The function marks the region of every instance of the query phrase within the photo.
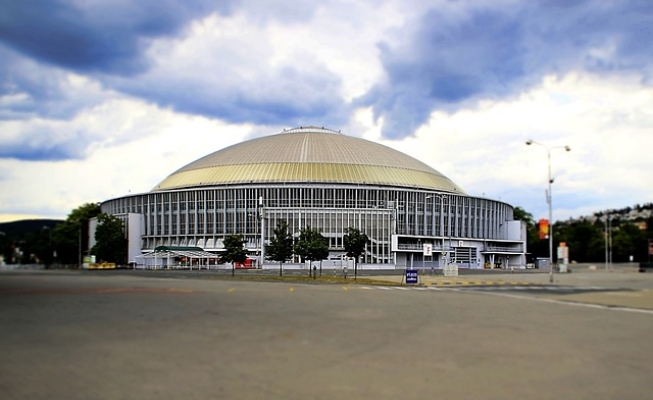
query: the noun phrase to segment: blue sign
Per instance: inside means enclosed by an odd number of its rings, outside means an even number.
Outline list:
[[[418,271],[416,270],[407,270],[405,271],[406,277],[406,284],[417,284],[418,282]]]

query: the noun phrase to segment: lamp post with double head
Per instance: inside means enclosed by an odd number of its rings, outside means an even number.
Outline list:
[[[441,249],[443,257],[444,257],[445,265],[448,264],[448,259],[447,254],[445,251],[444,223],[444,201],[448,199],[448,196],[443,194],[435,194],[431,195],[427,195],[426,199],[434,198],[436,197],[440,198],[441,209],[440,212],[440,235],[442,239],[442,245]],[[451,248],[451,242],[449,246]]]
[[[262,269],[264,264],[265,256],[265,218],[264,199],[261,195],[258,200],[258,204],[257,217],[260,224],[260,243],[259,247],[260,251],[260,268]]]
[[[568,152],[571,150],[569,146],[548,146],[530,139],[526,141],[526,145],[530,145],[535,144],[545,148],[547,151],[548,175],[548,189],[546,193],[546,197],[548,206],[549,226],[549,261],[550,273],[549,272],[550,282],[553,282],[553,232],[552,209],[552,187],[553,179],[551,175],[551,150],[556,149],[563,149]]]

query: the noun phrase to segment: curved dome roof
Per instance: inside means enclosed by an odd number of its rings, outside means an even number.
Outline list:
[[[225,148],[203,157],[181,168],[164,179],[153,191],[232,184],[269,183],[339,183],[383,185],[429,189],[463,193],[462,189],[445,176],[427,165],[405,154],[385,146],[362,139],[344,135],[328,129],[312,127],[301,127],[278,134],[254,139]]]

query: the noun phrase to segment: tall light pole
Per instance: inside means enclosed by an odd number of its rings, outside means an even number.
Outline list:
[[[605,219],[604,223],[605,227],[605,268],[607,272],[610,268],[610,260],[609,256],[610,242],[610,231],[609,212],[610,211],[606,210],[605,215]]]
[[[262,264],[260,259],[259,256],[259,226],[260,222],[259,211],[258,209],[256,213],[248,213],[248,217],[254,219],[255,230],[254,241],[254,245],[257,267],[258,268],[262,268]]]
[[[548,172],[548,189],[546,194],[548,206],[549,222],[549,259],[550,273],[549,275],[551,284],[553,281],[553,232],[552,209],[552,187],[553,179],[551,176],[551,150],[559,148],[563,149],[567,152],[571,150],[569,146],[556,146],[550,147],[538,142],[529,139],[525,144],[528,145],[535,144],[545,148],[547,150]]]
[[[440,198],[441,207],[440,214],[440,232],[442,239],[442,247],[441,249],[443,257],[445,257],[444,262],[445,260],[445,265],[448,264],[448,258],[447,254],[444,249],[445,249],[444,225],[444,201],[448,199],[448,195],[436,194],[426,196],[426,199],[434,198],[436,197]],[[449,238],[450,246],[451,249],[451,238]]]
[[[264,200],[261,195],[258,200],[258,206],[257,215],[260,221],[261,226],[260,229],[260,266],[262,270],[265,258],[265,240],[264,242],[265,234],[265,219]]]
[[[610,270],[612,267],[612,235],[611,231],[612,231],[611,221],[608,217],[608,256],[609,254],[608,261],[608,266]]]
[[[78,268],[82,270],[83,265],[82,252],[82,225],[81,220],[78,220],[79,225],[78,240]]]

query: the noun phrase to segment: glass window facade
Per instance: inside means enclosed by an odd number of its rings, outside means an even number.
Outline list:
[[[479,244],[475,248],[482,252],[485,243],[502,243],[501,247],[517,254],[524,254],[524,242],[509,240],[506,221],[513,221],[513,208],[508,204],[493,200],[452,193],[382,186],[308,184],[249,185],[198,188],[140,194],[106,201],[101,206],[103,212],[114,214],[136,213],[144,215],[142,231],[142,251],[151,250],[160,245],[177,246],[193,243],[203,243],[208,251],[220,251],[216,246],[227,234],[242,234],[251,250],[261,249],[261,239],[268,244],[278,220],[285,219],[292,234],[297,235],[300,230],[309,226],[320,230],[329,240],[331,253],[338,254],[343,252],[343,236],[349,226],[358,228],[370,238],[363,262],[382,264],[393,263],[395,251],[420,251],[420,242],[433,242],[435,252],[446,246],[446,239],[455,244],[465,242],[455,256],[470,264],[479,261],[480,254],[469,248],[470,241]],[[398,245],[392,248],[393,235]]]

